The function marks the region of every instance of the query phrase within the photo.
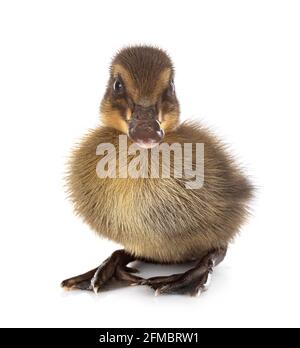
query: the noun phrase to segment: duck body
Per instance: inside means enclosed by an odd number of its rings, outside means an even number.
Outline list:
[[[97,146],[102,143],[111,143],[116,147],[118,158],[119,131],[106,127],[100,127],[90,132],[75,150],[71,159],[68,180],[69,191],[77,213],[100,235],[115,241],[136,257],[163,263],[182,262],[195,259],[210,249],[217,248],[227,245],[234,237],[247,216],[247,204],[252,192],[252,187],[218,140],[205,129],[192,123],[184,123],[172,132],[166,135],[164,142],[169,144],[204,143],[204,159],[205,167],[203,187],[196,189],[190,189],[185,187],[182,182],[173,176],[167,179],[157,178],[99,178],[96,169],[99,157],[96,153]]]
[[[132,46],[121,50],[112,61],[107,87],[100,108],[102,125],[89,132],[74,150],[70,159],[67,180],[69,194],[76,212],[98,234],[122,245],[124,249],[116,251],[97,268],[81,275],[67,279],[60,284],[66,289],[92,290],[96,293],[113,279],[136,285],[148,285],[158,293],[177,293],[197,295],[204,289],[213,270],[225,257],[228,245],[237,233],[247,216],[249,202],[253,194],[253,187],[244,175],[229,152],[213,134],[202,126],[190,122],[180,123],[180,110],[174,83],[174,69],[170,57],[160,48],[146,46]],[[195,260],[195,266],[184,273],[145,279],[134,274],[137,270],[127,266],[136,259],[160,263],[177,263]],[[169,149],[169,162],[160,148],[165,146]],[[126,151],[120,137],[126,140]],[[152,155],[158,148],[158,158]],[[131,151],[134,145],[139,151]]]

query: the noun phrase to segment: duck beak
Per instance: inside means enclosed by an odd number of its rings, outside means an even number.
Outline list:
[[[129,128],[128,135],[135,143],[141,147],[146,149],[153,148],[159,144],[162,140],[164,136],[164,132],[161,127],[157,117],[156,106],[145,107],[136,105],[130,121],[129,122]]]

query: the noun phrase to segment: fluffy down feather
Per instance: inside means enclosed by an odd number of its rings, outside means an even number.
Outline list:
[[[204,143],[205,172],[204,184],[201,189],[191,190],[186,188],[182,181],[176,178],[162,179],[141,178],[113,179],[108,178],[102,179],[97,176],[96,167],[100,158],[96,154],[96,148],[101,143],[113,143],[118,150],[119,134],[114,128],[100,127],[89,132],[74,151],[70,160],[67,181],[70,197],[74,204],[75,210],[98,234],[123,245],[126,250],[137,257],[158,262],[182,262],[197,258],[207,251],[219,247],[226,246],[238,232],[248,213],[248,203],[252,195],[253,187],[243,175],[241,171],[219,141],[207,130],[193,123],[183,123],[173,132],[166,135],[164,141],[168,143]]]

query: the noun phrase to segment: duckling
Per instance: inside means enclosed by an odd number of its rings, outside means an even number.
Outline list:
[[[118,51],[111,64],[109,81],[100,108],[102,125],[88,132],[81,142],[74,150],[71,156],[67,178],[68,189],[76,213],[98,234],[122,245],[124,249],[116,251],[98,267],[84,274],[63,281],[61,285],[68,289],[92,290],[96,293],[113,279],[132,285],[146,285],[155,290],[156,294],[169,294],[174,293],[198,295],[205,289],[210,275],[215,267],[224,260],[229,245],[248,216],[249,202],[253,195],[253,186],[220,141],[209,131],[200,125],[192,122],[179,123],[180,110],[174,83],[174,69],[170,57],[161,49],[149,46],[131,46]],[[176,177],[172,169],[170,177],[164,178],[161,174],[161,157],[158,157],[160,172],[159,177],[99,176],[97,169],[100,158],[106,158],[108,167],[111,161],[115,162],[119,175],[122,165],[108,156],[108,151],[98,154],[97,149],[102,144],[112,144],[116,150],[111,152],[120,160],[123,151],[120,145],[120,136],[124,137],[129,146],[136,146],[142,151],[149,153],[163,144],[178,144],[184,147],[187,144],[204,144],[203,159],[204,168],[201,187],[187,187],[188,178],[186,173],[181,177]],[[139,271],[127,265],[135,260],[164,264],[195,262],[191,269],[183,273],[145,279],[134,273]],[[191,159],[194,168],[197,155],[193,145]],[[132,152],[125,161],[127,165],[132,158]],[[183,160],[176,163],[183,168]],[[173,157],[170,166],[175,167]]]

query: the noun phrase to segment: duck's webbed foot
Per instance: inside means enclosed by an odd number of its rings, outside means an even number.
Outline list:
[[[162,294],[189,294],[193,296],[197,296],[203,291],[204,291],[208,282],[210,275],[213,271],[213,268],[223,261],[226,255],[227,247],[222,249],[214,250],[210,252],[199,261],[194,268],[191,269],[184,273],[171,275],[170,276],[154,277],[147,279],[144,284],[148,285],[155,290],[155,295]]]
[[[134,257],[129,254],[124,250],[117,250],[97,268],[90,271],[81,275],[64,280],[61,284],[62,287],[68,289],[72,289],[89,290],[98,293],[99,289],[103,286],[107,284],[110,280],[115,279],[121,281],[125,281],[130,284],[141,284],[144,280],[144,279],[133,274],[134,273],[139,272],[135,269],[127,266],[127,264],[135,260]]]

